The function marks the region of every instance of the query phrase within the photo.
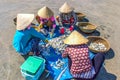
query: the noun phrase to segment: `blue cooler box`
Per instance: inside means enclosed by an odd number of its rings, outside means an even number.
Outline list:
[[[27,80],[38,80],[41,75],[45,69],[45,60],[43,58],[35,56],[31,56],[21,65],[20,69],[21,67],[21,72],[23,77]]]

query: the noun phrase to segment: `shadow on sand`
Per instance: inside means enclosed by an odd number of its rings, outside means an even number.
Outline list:
[[[86,18],[85,18],[78,20],[78,22],[88,22],[90,21]]]
[[[112,59],[115,55],[115,54],[112,48],[111,47],[109,51],[105,53],[105,59]]]
[[[117,80],[117,79],[116,75],[109,73],[108,73],[104,67],[105,66],[103,66],[100,71],[96,79],[94,80]]]
[[[103,66],[100,71],[96,79],[94,80],[117,80],[117,76],[113,74],[107,72],[104,66]],[[105,59],[111,59],[115,56],[114,52],[112,48],[111,47],[109,51],[105,53]]]
[[[81,31],[78,31],[86,37],[89,36],[100,36],[100,32],[96,30],[94,32],[90,33],[85,33]]]

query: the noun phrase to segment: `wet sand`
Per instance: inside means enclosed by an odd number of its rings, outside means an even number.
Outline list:
[[[96,24],[98,26],[97,29],[99,33],[99,35],[104,37],[108,39],[110,43],[111,47],[110,51],[108,51],[105,55],[106,58],[105,63],[96,79],[97,80],[120,80],[120,64],[119,59],[120,61],[120,55],[119,50],[120,52],[120,45],[119,47],[120,41],[119,43],[120,37],[120,33],[119,35],[120,27],[119,28],[120,19],[119,21],[120,15],[120,7],[119,9],[120,1],[118,0],[95,0],[18,0],[1,0],[0,3],[0,25],[1,23],[0,30],[0,67],[1,65],[0,72],[0,80],[24,80],[24,79],[21,75],[20,70],[20,66],[24,61],[23,57],[16,53],[12,46],[12,42],[13,36],[15,32],[15,26],[13,22],[13,18],[15,18],[18,12],[19,13],[32,13],[37,14],[37,10],[38,10],[45,5],[49,7],[54,11],[55,15],[57,15],[59,7],[66,1],[68,1],[69,4],[75,8],[75,11],[78,11],[86,14],[86,18],[92,23]]]

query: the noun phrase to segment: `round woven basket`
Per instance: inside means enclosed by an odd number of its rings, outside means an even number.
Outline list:
[[[97,27],[97,26],[91,23],[87,22],[81,22],[77,24],[79,25],[78,26],[81,31],[85,33],[91,33],[95,31]]]
[[[107,52],[110,48],[110,44],[109,44],[108,40],[105,39],[105,38],[98,36],[90,36],[86,38],[90,41],[88,41],[88,46],[91,51],[95,53],[103,53]],[[101,43],[105,45],[106,49],[107,50],[102,51],[104,50],[96,50],[90,47],[91,42],[92,43]]]
[[[13,19],[14,24],[16,25],[17,19],[17,17]]]
[[[79,21],[83,19],[86,15],[82,13],[78,12],[75,12],[75,13],[77,16]]]

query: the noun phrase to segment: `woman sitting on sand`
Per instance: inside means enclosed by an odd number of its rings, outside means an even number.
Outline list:
[[[78,80],[94,80],[94,79],[98,73],[104,61],[104,54],[100,53],[97,53],[93,59],[91,61],[89,54],[88,46],[85,44],[89,41],[87,39],[82,36],[79,32],[75,31],[73,31],[64,41],[64,43],[68,45],[65,50],[63,54],[62,55],[63,57],[67,57],[67,56],[70,58],[69,63],[70,73],[71,71],[72,76]]]
[[[38,48],[38,43],[35,38],[40,39],[41,39],[46,42],[48,42],[48,41],[45,36],[44,36],[40,33],[35,30],[35,29],[31,27],[31,22],[32,22],[34,18],[34,14],[18,14],[17,17],[17,25],[16,29],[17,29],[13,39],[13,44],[12,42],[13,46],[18,53],[22,55],[26,55],[30,52],[34,52],[35,49],[37,55],[39,52],[36,51],[38,51],[37,46]]]
[[[58,17],[57,15],[57,20],[59,23],[61,27],[60,31],[62,35],[63,34],[66,32],[72,32],[74,29],[74,27],[77,21],[77,16],[74,12],[73,10],[75,9],[71,7],[65,2],[61,7],[62,8],[59,8],[60,13]]]
[[[54,33],[56,26],[54,15],[53,11],[49,8],[45,6],[46,7],[41,8],[38,12],[38,15],[36,17],[37,22],[39,23],[38,28],[35,29],[38,31],[40,31],[46,36],[50,35],[51,37],[55,34]]]

